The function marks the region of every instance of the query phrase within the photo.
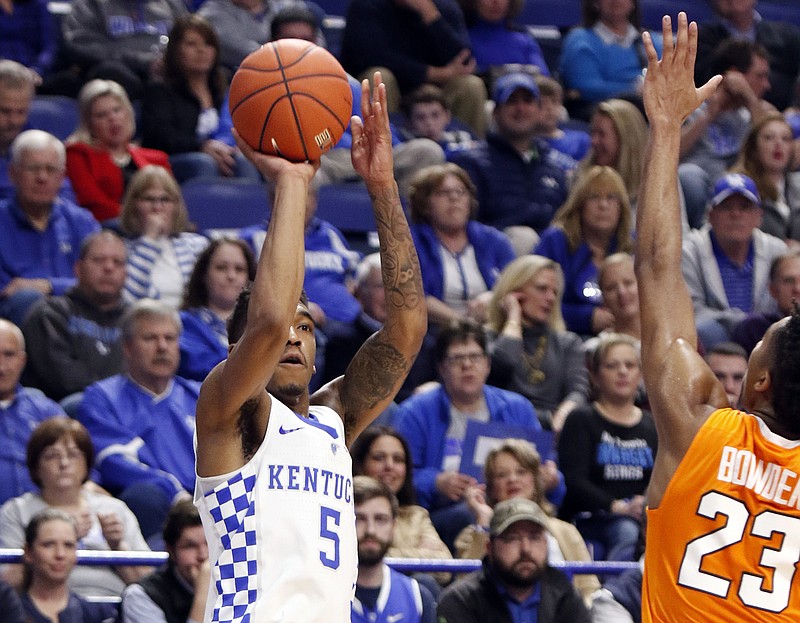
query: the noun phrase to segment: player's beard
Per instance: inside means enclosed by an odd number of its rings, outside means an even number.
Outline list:
[[[358,557],[359,565],[364,566],[373,566],[381,562],[385,556],[392,542],[383,541],[374,535],[367,534],[362,540],[365,541],[368,539],[376,542],[379,546],[371,545],[369,548],[362,546],[361,540],[358,545]]]
[[[295,383],[287,383],[274,388],[268,388],[269,392],[284,404],[292,408],[306,392],[308,388],[305,386]]]

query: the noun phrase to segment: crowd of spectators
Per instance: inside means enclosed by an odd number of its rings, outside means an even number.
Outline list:
[[[425,558],[486,557],[482,574],[491,577],[503,556],[495,536],[523,531],[508,515],[514,504],[548,560],[632,559],[643,517],[644,493],[659,443],[639,374],[639,299],[633,270],[634,220],[648,128],[640,107],[643,56],[640,0],[582,0],[583,22],[564,33],[559,59],[548,59],[520,17],[525,0],[350,0],[336,50],[355,90],[379,68],[388,89],[396,176],[420,260],[430,331],[398,398],[352,448],[355,472],[379,481],[361,480],[363,517],[390,516],[392,525],[381,555],[362,558],[358,608],[369,610],[381,585],[384,555]],[[197,232],[180,185],[197,178],[264,183],[236,146],[226,95],[232,74],[245,56],[268,41],[292,36],[327,45],[323,8],[302,0],[143,0],[72,0],[68,14],[56,20],[42,0],[0,0],[0,433],[0,547],[25,547],[24,565],[3,566],[1,576],[20,592],[27,616],[42,617],[36,601],[48,590],[69,608],[91,616],[82,595],[122,595],[125,620],[181,620],[200,611],[208,572],[207,548],[189,499],[194,490],[194,413],[200,382],[228,352],[226,323],[240,291],[252,277],[269,216],[244,228]],[[681,138],[680,190],[685,230],[682,271],[693,301],[700,347],[735,407],[747,355],[773,321],[791,313],[800,290],[800,135],[792,117],[800,106],[800,28],[760,18],[756,1],[715,1],[715,19],[701,25],[697,77],[723,74],[722,86],[686,121]],[[316,387],[337,377],[387,316],[378,255],[316,214],[319,188],[354,181],[349,132],[324,158],[306,205],[305,286],[318,339]],[[75,549],[145,550],[167,548],[170,562],[152,575],[143,567],[73,567]],[[34,98],[54,94],[75,98],[79,121],[64,142],[28,121]],[[43,582],[37,566],[37,542],[46,531],[69,551],[63,583]],[[445,618],[459,612],[482,586],[483,575],[442,594]],[[427,620],[450,574],[420,574],[407,590],[422,590]],[[580,621],[600,581],[592,575],[576,581],[569,608]],[[571,586],[548,566],[542,590],[568,594]],[[493,448],[479,448],[479,435],[495,440]]]

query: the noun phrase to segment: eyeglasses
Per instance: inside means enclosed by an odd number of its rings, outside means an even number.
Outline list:
[[[433,191],[432,195],[438,197],[461,198],[467,195],[468,193],[467,189],[463,188],[441,188]]]
[[[41,460],[47,462],[60,462],[65,459],[72,461],[83,459],[85,458],[83,452],[78,449],[70,449],[65,453],[57,449],[49,449],[42,453]]]
[[[138,200],[141,202],[146,203],[153,205],[159,204],[162,205],[173,203],[175,201],[172,197],[165,195],[160,196],[144,195],[145,196],[140,196]]]
[[[476,364],[484,360],[486,357],[486,353],[466,353],[464,354],[456,354],[448,355],[443,359],[448,365],[455,366],[462,366],[467,363],[472,364]]]

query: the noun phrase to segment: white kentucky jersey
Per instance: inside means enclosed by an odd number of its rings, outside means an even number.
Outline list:
[[[252,459],[239,470],[225,475],[197,479],[195,502],[201,514],[213,567],[205,618],[205,622],[238,623],[349,623],[357,571],[357,543],[352,493],[352,462],[345,443],[343,421],[334,411],[326,407],[311,407],[308,419],[296,414],[270,395],[272,405],[265,437]]]

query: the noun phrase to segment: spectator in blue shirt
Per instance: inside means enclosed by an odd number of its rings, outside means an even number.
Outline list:
[[[3,476],[0,480],[0,503],[35,489],[28,470],[26,460],[26,448],[32,431],[43,421],[53,416],[65,414],[62,408],[56,403],[45,397],[41,391],[22,387],[19,380],[26,362],[25,343],[21,330],[9,321],[0,319],[0,439],[4,440],[0,445],[0,472]]]
[[[510,65],[521,66],[546,76],[551,75],[542,51],[532,33],[525,27],[517,24],[516,19],[524,7],[524,0],[507,0],[500,2],[496,0],[462,0],[469,36],[471,50],[476,62],[476,70],[479,75],[492,75],[493,70],[502,70],[503,66]]]
[[[178,374],[184,378],[202,381],[214,366],[227,357],[229,343],[226,323],[235,306],[239,294],[246,284],[254,278],[256,266],[252,251],[246,242],[240,239],[220,238],[212,241],[199,256],[187,286],[180,314],[183,326],[180,339],[181,359]]]
[[[54,17],[48,9],[47,0],[12,0],[0,6],[0,58],[11,59],[25,66],[41,79],[52,66],[56,56],[58,40]]]
[[[11,145],[10,179],[15,189],[15,196],[0,203],[0,316],[10,319],[19,326],[33,303],[48,294],[61,295],[76,282],[73,267],[78,258],[81,243],[86,236],[101,227],[89,212],[70,202],[58,198],[58,193],[65,174],[65,148],[57,138],[41,130],[29,130],[20,134]]]
[[[127,310],[121,322],[125,374],[113,376],[89,386],[78,409],[78,419],[86,426],[98,450],[96,467],[100,474],[102,486],[125,501],[137,516],[145,538],[159,535],[170,506],[193,492],[195,479],[193,442],[195,410],[200,383],[175,376],[179,361],[179,339],[181,324],[178,312],[158,301],[145,299],[136,302]]]
[[[562,301],[563,316],[569,330],[582,335],[594,335],[610,327],[614,322],[613,314],[602,305],[602,298],[598,282],[598,269],[605,257],[617,251],[631,252],[632,248],[632,215],[624,183],[620,175],[611,167],[594,166],[585,171],[577,180],[565,204],[555,215],[552,226],[544,231],[534,253],[551,259],[559,263],[564,273],[564,293]]]
[[[452,156],[452,160],[467,171],[476,187],[479,206],[478,220],[498,228],[505,228],[512,225],[524,225],[540,231],[547,227],[556,211],[566,198],[566,183],[564,171],[552,163],[549,157],[550,148],[535,136],[541,112],[539,90],[533,77],[524,73],[509,73],[498,79],[493,90],[493,98],[496,105],[493,113],[494,127],[489,133],[485,144],[476,149],[462,151]]]
[[[462,320],[440,331],[435,346],[437,364],[442,385],[414,395],[402,403],[394,419],[397,429],[408,441],[414,465],[414,483],[419,504],[431,511],[431,518],[442,539],[452,550],[455,536],[474,519],[463,499],[468,489],[477,484],[476,479],[460,471],[463,444],[469,421],[498,423],[540,430],[541,426],[530,402],[518,393],[486,385],[490,367],[485,331],[478,325]],[[548,490],[560,483],[548,483]]]
[[[11,144],[24,128],[27,122],[35,89],[34,75],[24,66],[18,62],[2,58],[0,62],[0,200],[13,196],[13,187],[8,177],[9,153]]]

